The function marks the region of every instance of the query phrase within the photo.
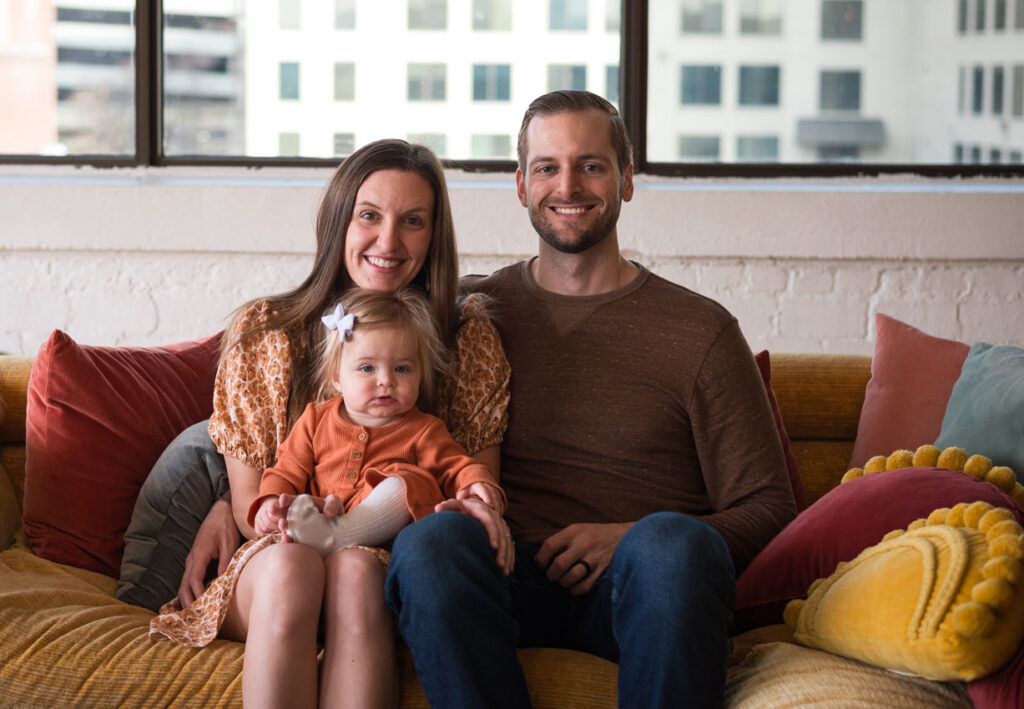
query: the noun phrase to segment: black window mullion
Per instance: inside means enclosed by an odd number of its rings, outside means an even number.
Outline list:
[[[136,0],[135,19],[136,46],[135,53],[136,150],[135,165],[163,165],[163,156],[161,148],[162,122],[162,36],[160,31],[162,14],[161,0]]]
[[[647,118],[647,108],[648,26],[647,22],[648,0],[623,0],[621,13],[622,21],[622,30],[620,56],[620,86],[621,108],[634,150],[634,171],[644,172],[648,165],[646,150]]]

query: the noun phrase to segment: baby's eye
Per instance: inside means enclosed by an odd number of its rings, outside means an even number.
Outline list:
[[[402,374],[409,373],[412,368],[407,365],[399,365],[395,367],[395,371]]]
[[[360,366],[358,371],[365,373],[373,373],[374,367],[368,364],[365,364]]]

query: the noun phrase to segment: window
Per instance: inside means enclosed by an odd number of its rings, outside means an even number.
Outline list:
[[[1011,98],[1011,114],[1015,117],[1024,117],[1024,65],[1015,65],[1013,68]]]
[[[1015,0],[1015,22],[1014,26],[1017,30],[1024,29],[1024,0]]]
[[[296,62],[281,62],[279,65],[279,98],[282,100],[298,100],[300,96],[299,89],[299,64]]]
[[[736,157],[738,161],[755,162],[777,162],[779,151],[779,141],[777,136],[737,136]]]
[[[681,94],[681,104],[686,105],[720,105],[721,87],[721,67],[716,65],[690,65],[682,67]]]
[[[485,134],[472,134],[471,139],[471,154],[473,158],[490,160],[497,159],[509,159],[512,155],[512,140],[510,135],[506,134],[489,135]]]
[[[356,28],[356,0],[334,0],[334,28],[337,30],[351,30]]]
[[[781,6],[782,0],[741,0],[740,9],[740,33],[747,35],[780,35],[782,24],[782,10]]]
[[[682,13],[682,32],[687,33],[707,33],[720,34],[722,30],[722,2],[718,0],[683,0]]]
[[[548,68],[548,90],[552,91],[564,89],[579,90],[586,90],[586,66],[582,65],[550,65]]]
[[[974,164],[980,164],[981,162],[982,151],[980,146],[975,145],[971,147],[970,152],[970,162]]]
[[[989,163],[994,164],[998,164],[1002,162],[1002,151],[997,148],[992,148],[989,152]]]
[[[512,0],[473,0],[473,13],[472,26],[474,30],[493,31],[511,31],[512,17]]]
[[[447,142],[446,135],[439,133],[411,133],[407,135],[406,140],[411,143],[415,143],[427,146],[437,155],[442,158],[447,156]]]
[[[283,30],[299,30],[301,23],[301,19],[300,15],[301,9],[301,0],[279,0],[278,4],[279,12],[279,28]]]
[[[820,78],[820,110],[825,111],[860,111],[860,83],[861,77],[859,71],[822,71]]]
[[[966,34],[968,27],[968,17],[969,13],[968,8],[968,0],[958,0],[957,9],[957,31],[961,34]]]
[[[347,133],[334,133],[333,138],[333,154],[337,157],[344,157],[349,155],[355,151],[355,133],[345,132]]]
[[[587,0],[550,0],[549,11],[549,29],[554,30],[587,30]]]
[[[958,68],[957,104],[957,111],[959,115],[963,115],[965,108],[966,69],[963,65]]]
[[[994,15],[993,26],[996,31],[1004,31],[1006,28],[1006,17],[1007,9],[1006,0],[995,0],[994,7]]]
[[[975,27],[977,32],[984,32],[986,21],[986,8],[987,0],[975,0],[976,2]]]
[[[1008,162],[1011,164],[1021,164],[1024,160],[1024,151],[1018,150],[1012,150],[1009,154],[1009,158]]]
[[[779,102],[779,83],[780,71],[778,66],[739,66],[739,105],[777,106]]]
[[[974,67],[972,73],[973,78],[972,87],[972,112],[975,114],[981,114],[983,111],[984,85],[984,68],[980,65]]]
[[[335,63],[334,68],[334,101],[353,101],[355,98],[355,64],[350,62]],[[335,150],[335,155],[340,154]]]
[[[716,136],[680,135],[678,142],[678,158],[687,161],[717,161],[719,157],[719,147],[720,139]]]
[[[416,63],[408,65],[408,86],[407,97],[409,101],[446,101],[446,74],[447,68],[445,64],[435,63]]]
[[[819,162],[855,162],[859,160],[860,156],[860,149],[856,146],[826,146],[818,149],[817,153]]]
[[[408,0],[408,29],[413,30],[444,30],[447,26],[447,0]]]
[[[300,137],[298,132],[280,132],[278,138],[278,155],[284,157],[296,157],[300,155]]]
[[[822,4],[822,26],[821,35],[824,40],[860,40],[862,36],[862,2],[858,1],[832,0],[825,0]]]
[[[953,162],[958,164],[964,162],[964,147],[962,143],[955,143],[953,153]]]
[[[604,96],[612,103],[617,105],[619,103],[620,85],[620,75],[619,66],[617,65],[609,65],[605,67],[605,89]]]
[[[482,65],[478,64],[473,66],[473,101],[510,101],[511,69],[510,65]]]
[[[621,0],[605,0],[606,4],[605,23],[605,28],[608,33],[619,33],[621,29]]]
[[[992,72],[992,111],[993,115],[1002,115],[1004,108],[1004,68],[1001,66],[994,66]]]

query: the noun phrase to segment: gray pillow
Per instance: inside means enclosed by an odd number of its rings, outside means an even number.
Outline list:
[[[141,488],[125,537],[125,545],[116,597],[122,601],[155,610],[176,596],[185,567],[185,561],[200,526],[214,502],[228,493],[229,485],[223,456],[218,453],[208,433],[208,421],[202,421],[186,429],[173,440],[157,461]]]

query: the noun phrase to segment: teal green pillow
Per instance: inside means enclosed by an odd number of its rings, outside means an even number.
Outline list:
[[[989,457],[995,465],[1009,466],[1015,473],[1019,481],[1024,482],[1024,351],[1018,347],[977,342],[971,347],[950,397],[943,420],[939,437],[934,444],[941,449],[953,446],[961,448],[969,455],[980,454]]]

